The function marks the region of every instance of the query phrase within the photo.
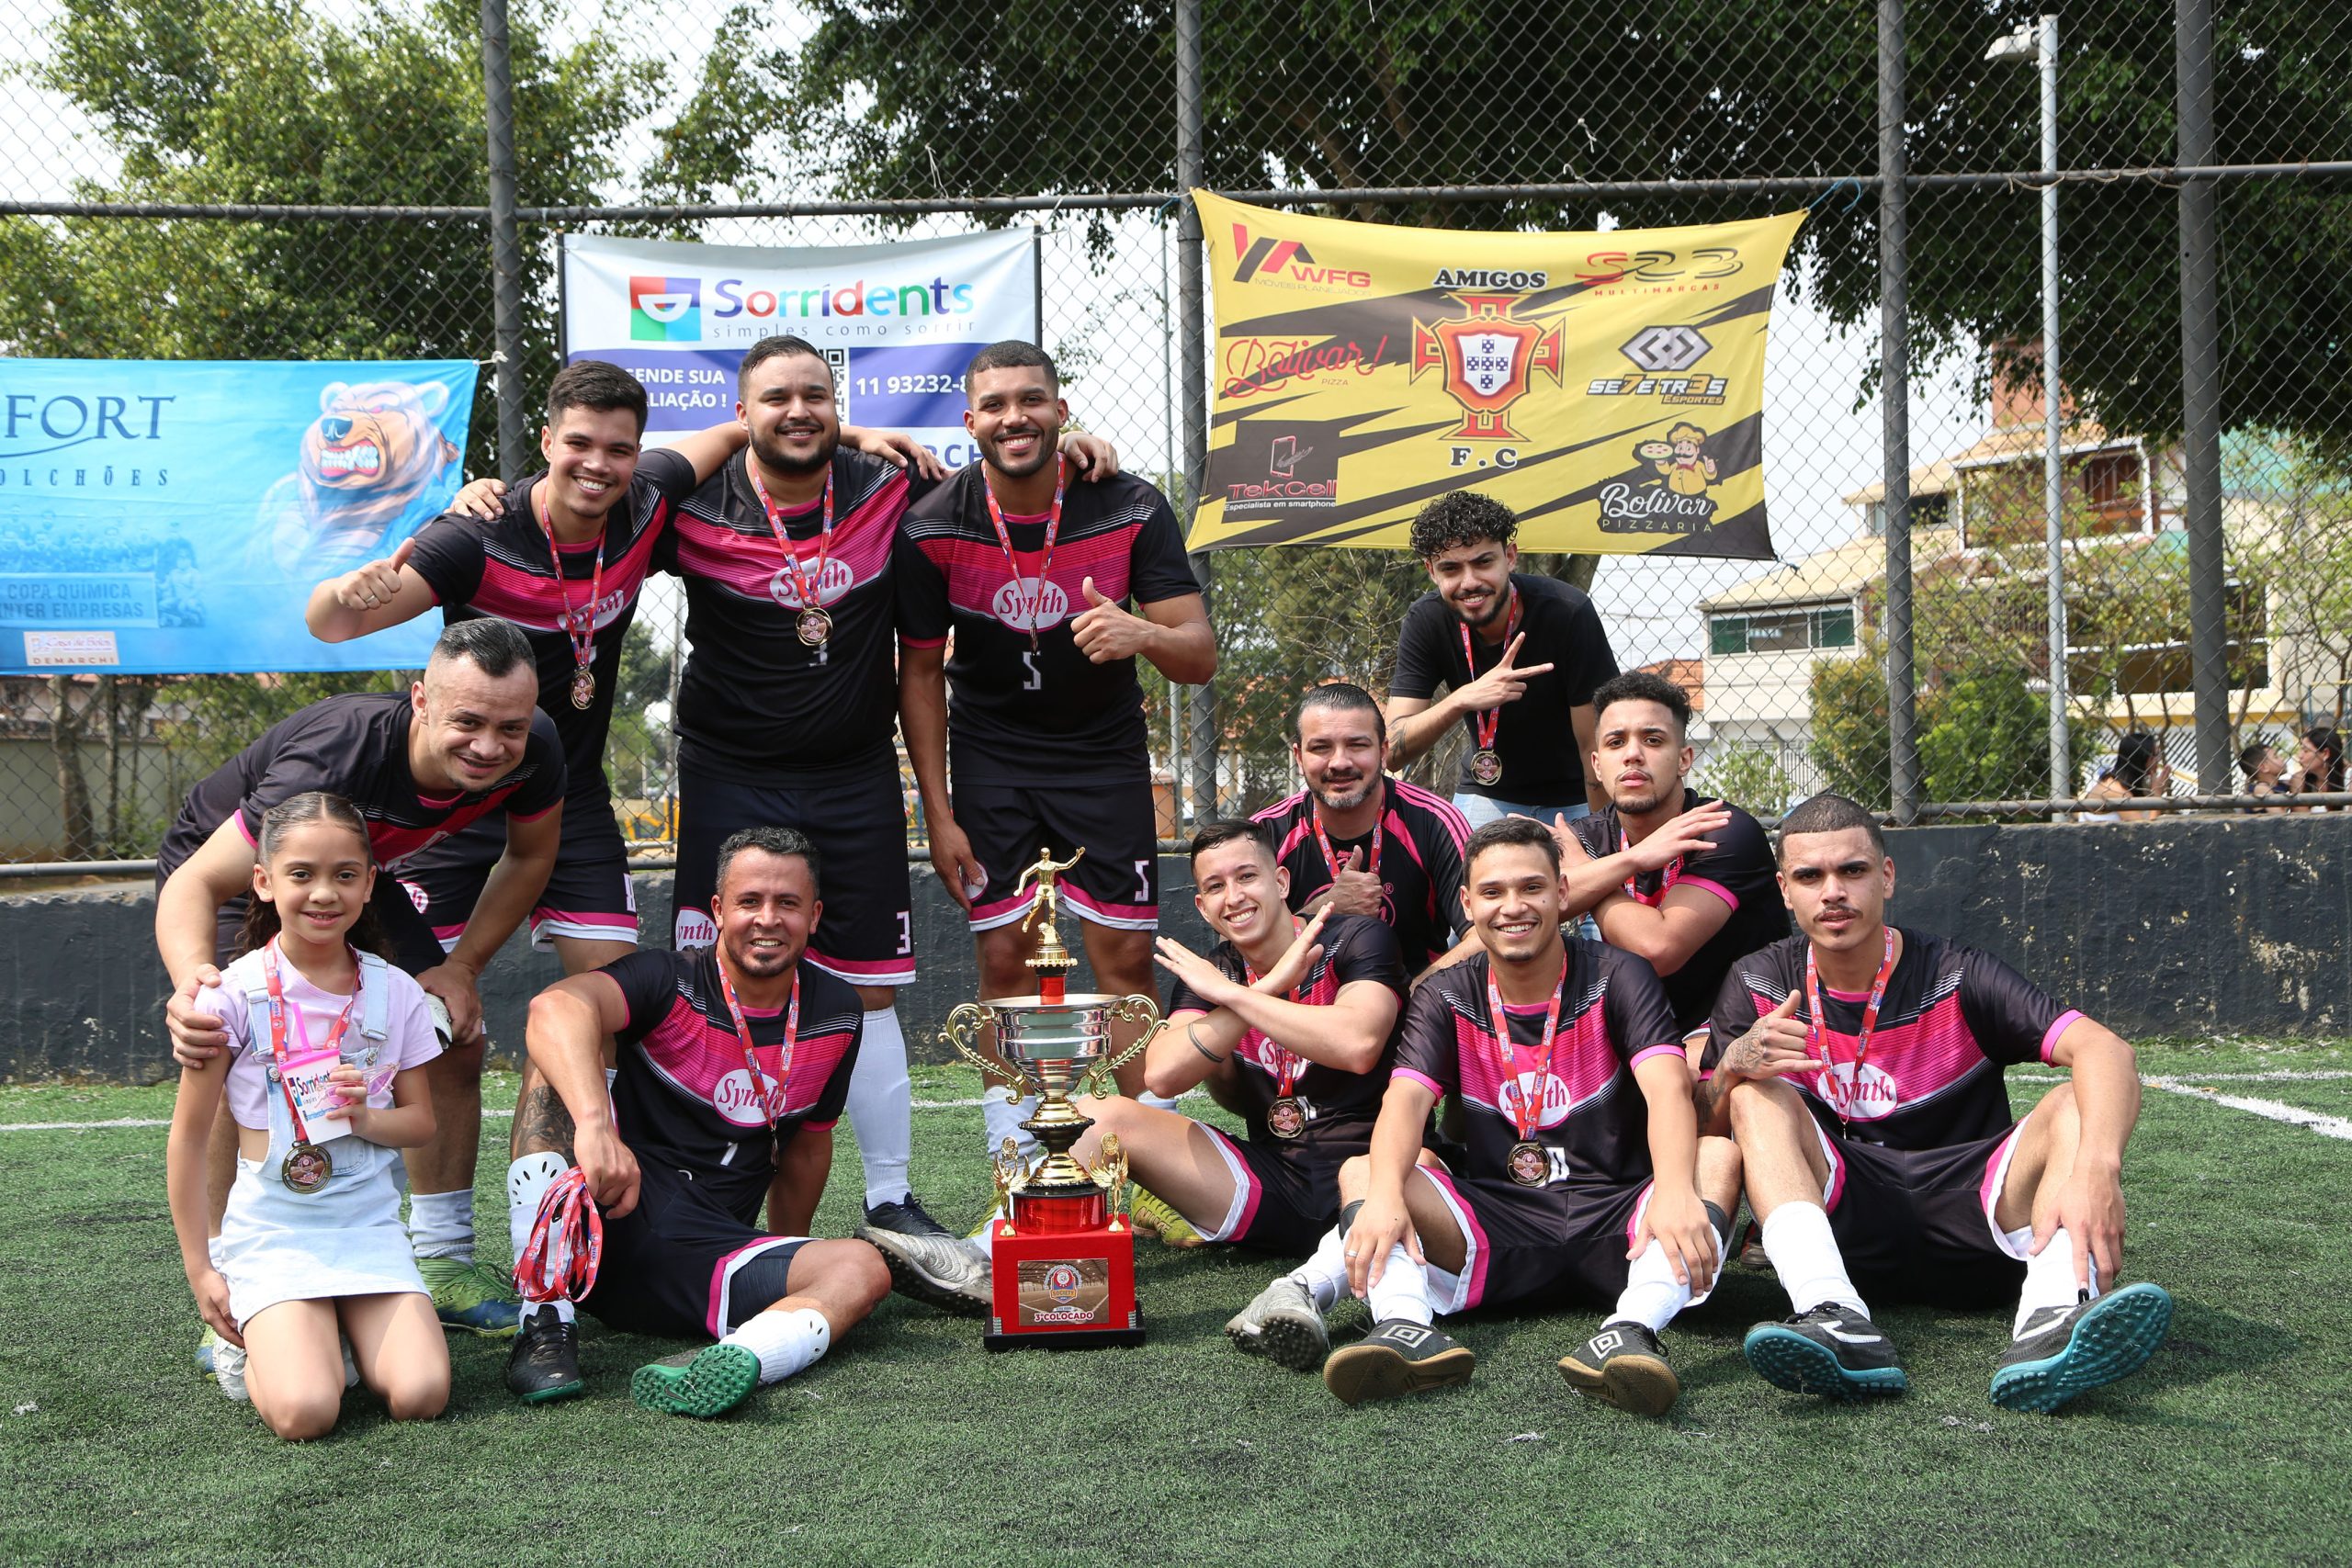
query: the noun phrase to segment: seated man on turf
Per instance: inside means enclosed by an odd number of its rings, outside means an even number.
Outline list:
[[[1474,1355],[1431,1325],[1433,1316],[1482,1306],[1576,1300],[1614,1302],[1599,1333],[1557,1364],[1571,1386],[1624,1410],[1662,1415],[1679,1394],[1657,1335],[1678,1312],[1711,1290],[1739,1180],[1736,1152],[1727,1139],[1698,1137],[1686,1062],[1664,991],[1643,959],[1562,932],[1560,852],[1547,829],[1526,818],[1503,818],[1474,831],[1466,848],[1464,905],[1483,951],[1429,976],[1410,998],[1369,1152],[1340,1168],[1341,1221],[1295,1278],[1324,1305],[1344,1288],[1364,1296],[1375,1323],[1365,1339],[1331,1352],[1323,1367],[1325,1383],[1348,1404],[1466,1382]],[[1441,1095],[1464,1102],[1468,1148],[1456,1171],[1422,1156],[1422,1132]]]
[[[2140,1368],[2163,1340],[2172,1311],[2168,1293],[2148,1282],[2101,1292],[2120,1268],[2124,1216],[2119,1168],[2141,1103],[2133,1049],[2105,1027],[2056,1003],[1998,959],[1946,939],[1883,923],[1896,872],[1873,816],[1844,796],[1818,795],[1781,822],[1779,882],[1800,932],[1738,961],[1723,985],[1697,1096],[1702,1123],[1736,1138],[1765,1247],[1796,1312],[1786,1323],[1757,1325],[1744,1344],[1750,1365],[1777,1387],[1844,1398],[1903,1393],[1907,1382],[1892,1345],[1869,1318],[1866,1300],[1908,1300],[1951,1309],[1984,1306],[2019,1291],[2010,1347],[2000,1356],[1990,1395],[2003,1408],[2045,1411]],[[2073,1076],[2013,1124],[2001,1069],[2027,1062],[2061,1066]]]
[[[711,1417],[811,1363],[888,1293],[890,1278],[880,1255],[864,1241],[808,1239],[858,1052],[863,1010],[850,984],[800,960],[821,912],[816,852],[797,830],[769,827],[739,830],[718,852],[715,946],[679,952],[643,949],[542,991],[531,1006],[526,1038],[531,1062],[560,1097],[571,1127],[570,1156],[544,1153],[513,1177],[537,1189],[538,1221],[517,1271],[526,1311],[506,1374],[511,1391],[536,1403],[580,1393],[574,1302],[614,1328],[656,1336],[718,1337],[684,1367],[661,1362],[638,1369],[631,1390],[639,1404],[669,1413]],[[591,1284],[576,1261],[594,1255],[584,1231],[589,1196],[604,1215],[602,1258]],[[616,1038],[619,1066],[608,1083],[601,1043]],[[758,1224],[766,1200],[775,1233]]]

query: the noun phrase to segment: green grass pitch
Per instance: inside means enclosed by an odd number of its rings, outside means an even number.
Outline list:
[[[503,1344],[455,1337],[452,1412],[435,1424],[395,1427],[356,1393],[331,1438],[283,1446],[193,1371],[196,1328],[164,1204],[161,1127],[0,1133],[0,1273],[9,1303],[0,1359],[0,1558],[11,1562],[987,1563],[1787,1562],[2341,1562],[2352,1558],[2352,1143],[2195,1098],[2151,1090],[2127,1167],[2129,1276],[2165,1283],[2179,1303],[2170,1341],[2145,1371],[2052,1418],[2007,1415],[1985,1399],[2007,1317],[1883,1310],[1913,1377],[1908,1397],[1861,1409],[1787,1397],[1753,1378],[1736,1354],[1746,1326],[1787,1310],[1770,1276],[1737,1272],[1667,1335],[1685,1395],[1669,1419],[1646,1423],[1577,1399],[1552,1367],[1597,1315],[1472,1316],[1453,1325],[1480,1362],[1469,1388],[1351,1411],[1306,1377],[1234,1354],[1219,1330],[1275,1265],[1231,1248],[1179,1254],[1141,1243],[1137,1280],[1150,1343],[1132,1352],[983,1354],[977,1326],[894,1298],[814,1369],[713,1424],[658,1416],[628,1402],[629,1370],[680,1347],[583,1326],[585,1398],[526,1408],[503,1393]],[[987,1188],[977,1109],[917,1111],[919,1190],[943,1216],[977,1215]],[[2146,1048],[2143,1068],[2194,1084],[2205,1074],[2352,1069],[2345,1048],[2230,1043]],[[0,1123],[168,1116],[170,1089],[0,1089]],[[2222,1092],[2352,1116],[2352,1078],[2215,1082]],[[485,1257],[504,1254],[504,1121],[487,1123],[479,1206]],[[819,1231],[843,1235],[856,1219],[856,1157],[844,1130]],[[920,1099],[970,1098],[972,1077],[922,1069]],[[2047,1075],[2016,1074],[2011,1094],[2023,1111]]]

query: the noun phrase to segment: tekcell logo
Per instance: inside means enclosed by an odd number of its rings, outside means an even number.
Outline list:
[[[1234,449],[1238,454],[1253,450],[1264,454],[1262,465],[1244,466],[1246,460],[1231,461],[1230,469],[1219,474],[1229,516],[1280,513],[1303,509],[1330,509],[1339,500],[1338,470],[1347,422],[1296,422],[1279,420],[1244,420],[1237,433]]]
[[[632,276],[628,284],[631,341],[682,342],[699,341],[702,335],[700,306],[701,284],[699,278]]]

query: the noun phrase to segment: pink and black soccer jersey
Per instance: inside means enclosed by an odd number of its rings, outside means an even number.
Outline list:
[[[1470,830],[1462,814],[1444,798],[1396,779],[1383,778],[1385,807],[1380,823],[1377,871],[1383,888],[1381,919],[1394,931],[1408,973],[1418,973],[1450,949],[1463,926],[1461,889],[1464,870],[1463,853]],[[1289,905],[1301,912],[1334,885],[1335,877],[1314,826],[1315,802],[1304,789],[1255,814],[1252,820],[1270,825],[1279,863],[1290,873]],[[1369,833],[1354,839],[1331,838],[1331,851],[1343,866],[1351,849],[1362,849],[1363,869],[1374,869],[1374,836]]]
[[[620,653],[658,544],[671,525],[673,503],[695,487],[694,467],[679,453],[659,448],[643,452],[627,493],[610,509],[601,540],[551,547],[537,511],[544,473],[508,488],[499,517],[486,521],[453,512],[421,530],[410,562],[433,592],[448,624],[486,615],[506,620],[524,632],[535,653],[542,710],[556,723],[570,775],[570,796],[581,815],[609,809],[604,759],[619,671]],[[603,572],[594,610],[596,699],[588,709],[576,708],[570,698],[576,662],[565,618],[591,613],[586,601],[601,557]]]
[[[325,791],[348,798],[367,819],[375,862],[380,870],[399,871],[420,852],[494,811],[526,822],[542,816],[564,800],[567,773],[556,725],[544,710],[534,712],[528,739],[516,767],[487,791],[429,795],[420,792],[410,772],[407,750],[413,716],[409,693],[345,694],[323,699],[277,723],[191,790],[158,852],[159,872],[164,875],[193,854],[222,822],[234,814],[247,840],[256,842],[264,812],[303,791]]]
[[[914,547],[899,633],[912,646],[938,646],[955,633],[949,661],[951,766],[956,778],[1023,784],[1141,780],[1147,776],[1148,744],[1142,694],[1132,658],[1094,664],[1078,648],[1069,622],[1090,607],[1081,588],[1090,576],[1102,596],[1130,608],[1198,592],[1173,512],[1159,490],[1130,474],[1068,484],[1047,581],[1037,583],[1046,517],[1005,516],[1022,581],[1016,583],[987,509],[983,465],[962,469],[909,509],[903,528]]]
[[[1543,1079],[1542,1110],[1532,1139],[1551,1151],[1556,1185],[1565,1162],[1566,1186],[1591,1183],[1623,1186],[1645,1181],[1651,1175],[1646,1102],[1631,1069],[1655,1053],[1682,1051],[1679,1032],[1655,973],[1645,960],[1597,942],[1567,937],[1568,964],[1550,1074]],[[1539,1051],[1548,1005],[1505,1006],[1513,1049],[1512,1077],[1505,1079],[1488,1012],[1488,957],[1484,952],[1424,979],[1407,1007],[1394,1076],[1416,1079],[1440,1097],[1458,1096],[1466,1107],[1467,1168],[1458,1173],[1472,1179],[1508,1180],[1508,1152],[1521,1138],[1510,1111],[1533,1092],[1543,1066]]]
[[[2060,1005],[1992,954],[1933,935],[1900,927],[1901,949],[1856,1087],[1854,1047],[1868,998],[1824,988],[1825,1035],[1838,1083],[1825,1090],[1819,1070],[1788,1076],[1821,1124],[1835,1134],[1898,1150],[1929,1150],[1987,1139],[2007,1131],[2014,1120],[2001,1073],[2007,1065],[2047,1062],[2060,1034],[2082,1014]],[[1723,984],[1703,1064],[1711,1071],[1730,1044],[1794,990],[1800,995],[1793,1017],[1810,1026],[1811,1011],[1804,994],[1807,940],[1797,934],[1737,961]]]
[[[1657,904],[1669,886],[1689,886],[1719,898],[1730,910],[1724,924],[1673,974],[1660,976],[1679,1027],[1687,1032],[1707,1024],[1726,973],[1735,961],[1790,934],[1789,917],[1777,886],[1776,864],[1770,843],[1760,826],[1745,810],[1730,806],[1731,822],[1713,835],[1713,847],[1682,858],[1670,873],[1647,873],[1634,879],[1634,894],[1646,903]],[[1597,860],[1620,852],[1625,845],[1617,809],[1612,804],[1601,813],[1568,823],[1587,854]],[[1683,791],[1683,810],[1693,810],[1702,800],[1695,791]]]
[[[762,1105],[719,986],[716,948],[680,952],[640,950],[603,967],[627,999],[630,1021],[616,1036],[620,1048],[613,1097],[617,1132],[640,1163],[685,1176],[698,1190],[747,1224],[755,1224],[775,1168],[773,1157],[802,1130],[828,1132],[842,1113],[862,1032],[863,1012],[850,985],[805,963],[798,965],[799,1008],[797,1036],[778,1106]],[[745,1008],[761,1074],[772,1083],[779,1066],[786,1013]],[[778,1112],[773,1147],[767,1132],[770,1110]]]
[[[1366,1150],[1387,1082],[1396,1045],[1393,1032],[1375,1067],[1360,1075],[1313,1063],[1301,1064],[1291,1089],[1309,1113],[1304,1133],[1295,1140],[1274,1138],[1266,1128],[1267,1111],[1280,1091],[1280,1066],[1274,1047],[1261,1032],[1251,1028],[1236,1046],[1238,1100],[1227,1105],[1244,1117],[1251,1144],[1283,1155],[1312,1156],[1321,1164]],[[1378,921],[1359,916],[1335,915],[1326,922],[1319,941],[1324,952],[1295,998],[1306,1005],[1330,1006],[1344,985],[1363,979],[1385,986],[1402,1001],[1407,994],[1407,977],[1393,933]],[[1249,984],[1249,968],[1230,942],[1220,942],[1206,957],[1233,981]],[[1180,979],[1170,992],[1165,1016],[1214,1010]]]
[[[832,458],[834,531],[822,571],[818,569],[822,499],[778,512],[798,558],[832,625],[821,652],[797,637],[798,591],[740,454],[684,502],[669,536],[657,549],[656,565],[684,578],[687,599],[686,637],[693,649],[681,680],[677,716],[682,767],[706,778],[763,786],[816,782],[890,751],[897,717],[895,656],[899,520],[926,482],[877,457],[840,447]]]

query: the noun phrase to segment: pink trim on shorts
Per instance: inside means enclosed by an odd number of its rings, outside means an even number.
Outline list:
[[[1735,912],[1740,908],[1740,901],[1737,896],[1723,886],[1711,880],[1685,875],[1678,878],[1678,885],[1702,890],[1713,895],[1722,900]]]
[[[2039,1052],[2041,1061],[2046,1065],[2053,1065],[2053,1052],[2059,1038],[2072,1023],[2086,1017],[2079,1010],[2069,1010],[2059,1016],[2045,1032]]]
[[[1655,1179],[1643,1186],[1629,1219],[1625,1233],[1629,1249],[1638,1233],[1648,1204],[1655,1191]]]
[[[879,961],[859,961],[835,958],[820,953],[812,947],[805,951],[808,960],[815,966],[855,985],[876,986],[899,986],[912,983],[917,976],[912,955]]]
[[[829,1133],[837,1128],[839,1118],[821,1123],[818,1123],[811,1121],[805,1121],[800,1124],[804,1130],[821,1133]]]
[[[1074,885],[1063,882],[1058,888],[1080,918],[1109,928],[1139,931],[1157,930],[1157,905],[1115,903],[1091,898]]]
[[[1629,1065],[1636,1069],[1645,1060],[1662,1053],[1669,1053],[1687,1063],[1686,1043],[1681,1041],[1651,1045],[1636,1053]]]
[[[734,1274],[746,1263],[765,1251],[808,1238],[771,1236],[756,1240],[721,1257],[714,1266],[709,1284],[707,1326],[713,1338],[722,1337],[727,1332],[729,1297]]]
[[[1002,926],[1021,918],[1034,897],[1034,893],[1021,893],[989,902],[974,902],[967,918],[970,930],[977,933]]]
[[[1204,1239],[1213,1242],[1230,1242],[1241,1240],[1248,1234],[1262,1198],[1262,1185],[1241,1153],[1238,1143],[1228,1134],[1204,1123],[1195,1123],[1210,1134],[1235,1182],[1237,1190],[1235,1201],[1229,1205],[1224,1221],[1215,1232],[1202,1230]]]
[[[944,647],[949,638],[944,636],[936,638],[909,637],[901,633],[898,638],[901,646],[919,649],[933,649]]]
[[[1471,1209],[1455,1187],[1451,1173],[1438,1167],[1423,1166],[1417,1168],[1433,1182],[1462,1228],[1465,1240],[1465,1256],[1463,1271],[1457,1275],[1459,1299],[1451,1311],[1466,1311],[1476,1307],[1483,1299],[1489,1249],[1487,1238]]]
[[[1834,1213],[1842,1197],[1847,1176],[1847,1165],[1835,1142],[1808,1112],[1807,1119],[1811,1123],[1830,1168],[1830,1174],[1823,1193],[1822,1205],[1826,1213]]]
[[[452,952],[460,940],[466,928],[463,922],[450,926],[435,926],[431,928],[435,941],[445,953]]]
[[[2008,1168],[2025,1124],[2021,1122],[2011,1130],[1988,1157],[1980,1185],[1980,1201],[1995,1247],[2006,1255],[2023,1260],[2028,1255],[2012,1247],[1995,1214],[2005,1189]]]

